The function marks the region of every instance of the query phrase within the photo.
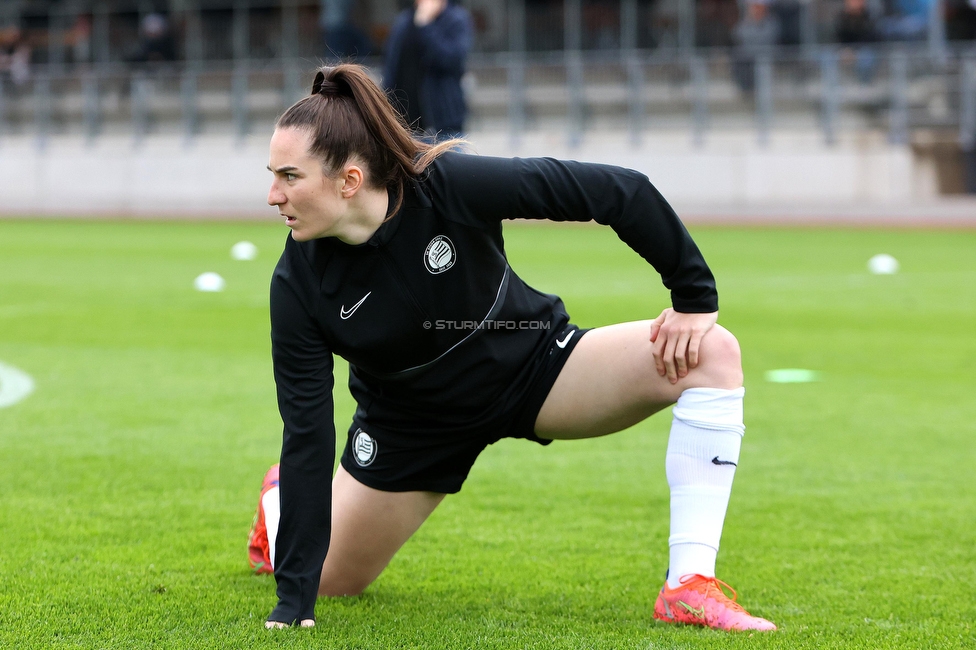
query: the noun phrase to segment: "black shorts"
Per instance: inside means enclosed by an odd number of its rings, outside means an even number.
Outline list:
[[[406,436],[395,431],[366,427],[354,421],[350,428],[341,460],[342,467],[358,481],[372,488],[391,492],[414,491],[429,491],[443,493],[455,493],[459,491],[477,457],[487,446],[505,438],[524,438],[545,445],[552,441],[537,437],[534,432],[535,421],[559,374],[575,346],[587,331],[567,323],[529,363],[533,365],[527,385],[506,401],[495,406],[490,424],[480,431],[448,431],[425,437],[419,445],[416,436]]]

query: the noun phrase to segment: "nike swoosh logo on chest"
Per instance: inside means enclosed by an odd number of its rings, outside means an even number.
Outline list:
[[[355,312],[364,302],[371,294],[371,292],[369,292],[348,310],[343,305],[340,309],[340,318],[343,320],[350,318]]]

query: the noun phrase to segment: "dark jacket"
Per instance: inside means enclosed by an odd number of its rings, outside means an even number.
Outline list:
[[[528,287],[508,265],[503,246],[502,220],[520,218],[596,222],[611,226],[620,238],[656,268],[671,293],[673,306],[680,312],[714,312],[719,308],[714,279],[693,240],[666,201],[641,173],[617,167],[546,159],[507,159],[448,153],[437,159],[423,176],[407,184],[402,208],[363,245],[352,246],[330,237],[301,243],[288,239],[271,283],[272,357],[284,432],[280,463],[280,518],[275,565],[279,603],[270,620],[288,622],[313,617],[322,564],[329,546],[335,438],[333,406],[333,353],[349,361],[349,388],[358,405],[354,421],[364,427],[412,427],[436,435],[439,429],[464,430],[491,425],[492,411],[518,381],[526,360],[570,320],[559,298]],[[479,322],[488,321],[539,321],[553,324],[546,329],[440,329],[438,322]]]
[[[443,12],[428,25],[418,28],[413,25],[414,9],[406,9],[396,17],[387,42],[384,63],[383,85],[388,92],[395,92],[398,87],[398,72],[401,65],[417,65],[422,78],[420,93],[420,113],[425,127],[432,131],[462,131],[467,110],[460,81],[465,71],[466,59],[472,45],[473,35],[473,26],[470,14],[467,10],[450,2]],[[417,30],[421,53],[418,61],[402,61],[402,55],[404,42],[410,29]]]
[[[851,44],[872,43],[879,40],[875,24],[869,12],[865,10],[856,13],[844,10],[838,17],[836,23],[837,41],[843,44]]]

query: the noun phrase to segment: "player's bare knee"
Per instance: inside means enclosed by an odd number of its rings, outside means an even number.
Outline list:
[[[324,579],[319,586],[319,597],[333,597],[356,596],[360,595],[372,581],[364,579],[358,579],[354,577],[343,579],[334,579],[326,581]]]
[[[335,557],[329,557],[324,564],[319,583],[318,595],[328,597],[356,596],[362,593],[375,579],[379,573],[366,567],[354,558],[348,558],[342,562],[337,562]]]
[[[365,589],[365,587],[351,587],[347,588],[330,588],[320,589],[319,596],[322,597],[328,597],[333,598],[359,596]]]
[[[710,387],[731,389],[741,387],[743,380],[740,346],[735,336],[725,328],[715,325],[702,340],[699,366],[703,379],[709,383]]]

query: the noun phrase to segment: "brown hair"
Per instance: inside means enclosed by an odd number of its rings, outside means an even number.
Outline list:
[[[393,108],[386,95],[368,75],[363,67],[355,64],[340,64],[333,67],[322,67],[316,74],[310,95],[296,102],[277,119],[276,128],[295,128],[308,131],[311,135],[310,154],[321,159],[327,174],[334,173],[352,157],[360,157],[366,168],[368,185],[375,188],[393,189],[397,198],[387,216],[395,214],[402,204],[404,186],[408,179],[419,175],[440,155],[465,141],[451,140],[433,145],[416,138],[409,129],[403,117]]]

